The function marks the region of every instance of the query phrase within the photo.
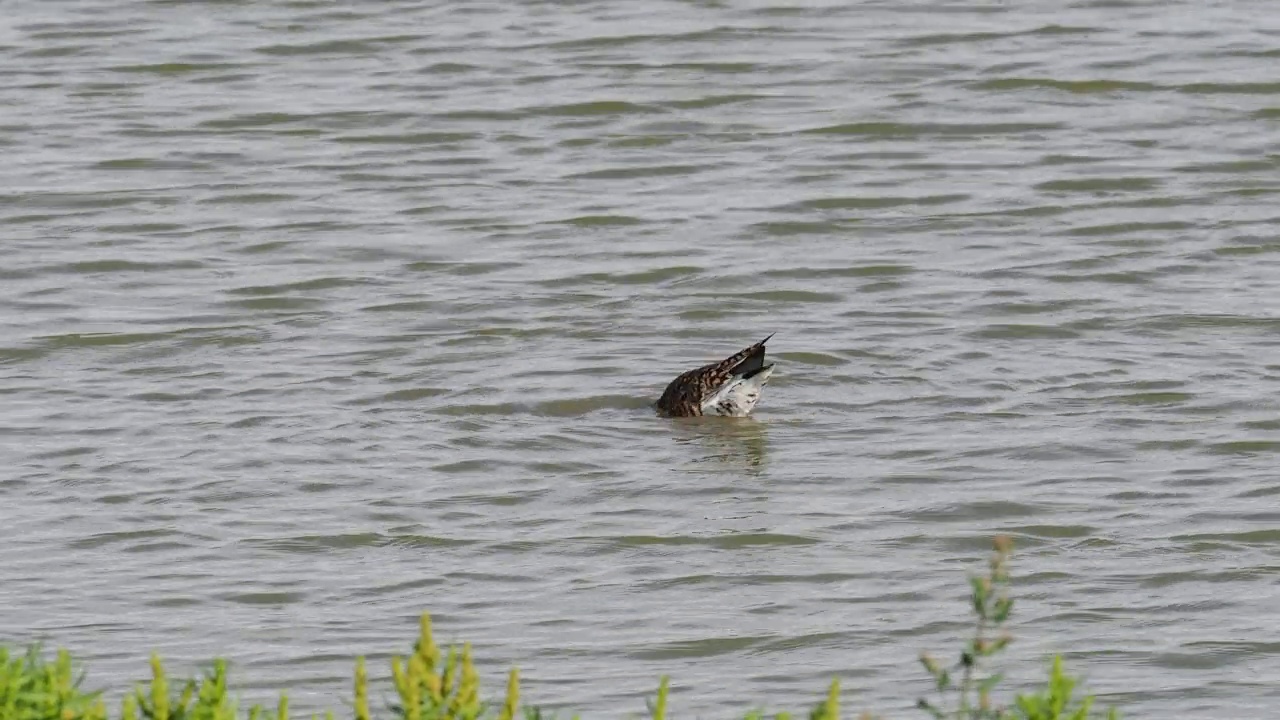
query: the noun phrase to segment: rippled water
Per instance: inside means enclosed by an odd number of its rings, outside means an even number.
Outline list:
[[[184,669],[222,653],[257,701],[286,686],[299,709],[339,705],[357,652],[378,661],[408,646],[419,611],[432,610],[443,639],[472,639],[491,688],[508,665],[522,666],[528,701],[607,716],[640,711],[660,672],[672,672],[680,714],[727,715],[753,705],[808,706],[833,674],[843,678],[849,707],[903,716],[925,684],[915,653],[956,648],[966,626],[963,573],[980,565],[993,533],[1014,535],[1019,599],[1011,680],[1034,679],[1044,654],[1061,649],[1106,701],[1139,716],[1267,717],[1280,697],[1280,481],[1275,470],[1280,448],[1280,233],[1280,27],[1268,2],[821,2],[217,3],[11,0],[0,37],[0,638],[68,645],[89,662],[92,685],[142,677],[151,648]],[[754,421],[685,422],[656,419],[647,405],[673,375],[777,331],[770,348],[779,365]]]

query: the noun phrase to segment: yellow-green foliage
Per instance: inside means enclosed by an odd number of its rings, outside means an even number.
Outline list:
[[[474,665],[470,645],[449,649],[442,662],[441,652],[434,642],[429,614],[422,614],[419,637],[407,661],[398,656],[392,659],[392,677],[400,703],[392,708],[403,720],[475,720],[483,715],[486,709],[479,699],[479,677]],[[519,692],[518,673],[513,669],[499,717],[508,720],[514,717],[517,708]],[[358,699],[368,692],[361,686],[364,681],[358,669],[356,694]],[[368,714],[361,716],[358,709],[357,718],[365,720]]]
[[[1064,670],[1061,657],[1055,655],[1046,688],[1041,692],[1017,696],[1016,711],[1010,712],[1007,716],[1019,720],[1089,720],[1093,699],[1090,695],[1080,699],[1073,698],[1073,691],[1079,680],[1067,675]],[[1119,716],[1117,709],[1113,708],[1107,714],[1108,720],[1118,720]]]
[[[70,654],[64,650],[59,651],[54,662],[45,662],[35,646],[23,656],[12,656],[7,648],[0,647],[0,720],[36,720],[104,720],[108,714],[98,692],[87,693],[80,690],[81,679],[73,674]]]
[[[152,677],[149,687],[138,687],[123,698],[120,718],[124,720],[238,720],[243,717],[237,710],[237,702],[228,692],[226,662],[220,659],[214,661],[211,669],[203,678],[186,681],[175,697],[171,690],[160,657],[153,655],[151,662]],[[287,696],[281,695],[274,717],[278,720],[288,720]],[[251,720],[267,720],[272,716],[260,706],[253,706],[247,716]]]
[[[973,638],[967,641],[956,664],[945,667],[927,654],[920,658],[933,679],[939,702],[920,700],[919,707],[936,720],[1091,720],[1092,697],[1077,698],[1074,694],[1078,681],[1065,673],[1060,658],[1055,658],[1044,690],[1016,696],[1011,705],[1002,705],[991,699],[1001,675],[985,673],[983,665],[1012,640],[1003,628],[1014,606],[1009,594],[1008,563],[1012,548],[1007,539],[997,539],[988,574],[971,579],[970,605],[977,616]],[[452,646],[443,652],[434,641],[430,616],[423,613],[412,654],[392,658],[390,670],[396,698],[384,707],[371,706],[368,675],[363,657],[356,659],[351,715],[356,720],[518,720],[551,720],[536,708],[520,707],[520,677],[517,669],[511,669],[503,702],[491,706],[481,701],[481,689],[470,645]],[[0,720],[111,720],[100,693],[80,690],[81,679],[74,674],[70,654],[61,650],[52,662],[46,661],[35,647],[21,657],[0,646]],[[273,712],[256,705],[242,714],[228,688],[227,663],[217,659],[203,677],[171,685],[159,656],[151,657],[151,681],[125,694],[118,717],[122,720],[289,720],[288,698],[282,694]],[[839,681],[832,681],[825,699],[808,712],[808,720],[841,720]],[[663,676],[655,698],[647,703],[651,720],[668,720],[669,678]],[[764,712],[752,711],[746,720],[765,720]],[[792,720],[788,713],[778,713],[775,720]],[[1113,709],[1107,718],[1119,718]]]

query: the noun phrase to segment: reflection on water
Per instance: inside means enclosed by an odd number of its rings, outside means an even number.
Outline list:
[[[720,471],[739,471],[749,475],[758,476],[767,468],[769,445],[769,424],[753,416],[743,417],[707,417],[670,419],[675,442],[696,448],[697,454],[691,462],[698,465],[717,462]]]

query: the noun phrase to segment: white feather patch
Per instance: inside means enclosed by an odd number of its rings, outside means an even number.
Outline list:
[[[737,417],[745,417],[750,413],[759,400],[763,388],[767,383],[774,369],[772,365],[748,379],[734,377],[720,387],[702,403],[702,411],[704,415],[715,415]]]

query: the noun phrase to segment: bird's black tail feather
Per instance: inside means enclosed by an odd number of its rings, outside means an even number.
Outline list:
[[[772,334],[754,346],[751,353],[739,363],[730,371],[732,375],[746,377],[750,377],[756,374],[764,367],[765,353],[766,353],[765,344],[773,335]]]

